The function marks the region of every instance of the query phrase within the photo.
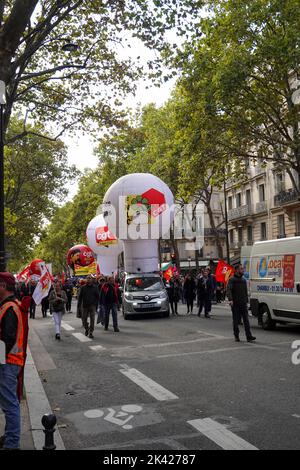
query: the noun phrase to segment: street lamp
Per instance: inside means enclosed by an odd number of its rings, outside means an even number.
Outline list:
[[[6,87],[4,81],[0,80],[0,271],[2,272],[6,270],[5,244],[4,216],[4,106],[6,103]]]

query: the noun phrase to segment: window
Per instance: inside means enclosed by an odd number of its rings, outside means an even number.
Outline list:
[[[231,210],[232,210],[233,206],[233,199],[231,195],[228,199],[228,209]]]
[[[300,236],[300,211],[299,211],[295,213],[295,218],[296,232],[296,236]]]
[[[243,231],[242,227],[239,227],[238,230],[238,241],[241,243],[243,240]]]
[[[246,191],[246,203],[250,208],[251,204],[251,191],[250,189]]]
[[[267,226],[265,222],[261,223],[261,240],[267,240]]]
[[[285,232],[285,219],[284,214],[278,216],[278,238],[284,238],[286,237]]]
[[[230,243],[233,244],[234,240],[234,231],[232,230],[230,230],[229,235]]]
[[[238,193],[236,196],[236,205],[237,209],[239,207],[241,207],[242,203],[242,197],[241,193]]]
[[[247,226],[247,241],[252,242],[253,240],[253,230],[252,226]]]
[[[285,191],[285,183],[284,174],[282,173],[277,173],[275,178],[275,182],[277,193],[281,193],[281,192]]]
[[[260,185],[259,186],[259,202],[264,202],[265,200],[265,186],[266,185],[262,184]]]

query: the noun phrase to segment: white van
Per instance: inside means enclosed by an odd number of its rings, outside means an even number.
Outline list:
[[[277,323],[287,323],[291,322],[300,324],[300,237],[288,238],[254,243],[252,250],[250,261],[250,303],[252,314],[258,317],[260,323],[264,329],[271,329],[275,327]]]

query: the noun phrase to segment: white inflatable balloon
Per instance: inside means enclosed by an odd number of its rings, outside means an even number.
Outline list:
[[[103,202],[103,212],[108,225],[118,238],[124,242],[124,251],[125,271],[132,273],[144,273],[158,271],[158,239],[168,233],[169,229],[174,217],[174,198],[172,193],[168,186],[159,178],[149,173],[134,173],[122,177],[115,182],[105,194]]]
[[[101,274],[106,275],[111,275],[117,271],[118,267],[118,256],[123,252],[123,243],[117,239],[115,235],[110,231],[102,214],[99,214],[91,220],[87,228],[86,234],[87,236],[87,241],[89,246],[97,256],[97,261]]]

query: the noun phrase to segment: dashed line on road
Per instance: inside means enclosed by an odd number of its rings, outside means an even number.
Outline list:
[[[106,350],[106,348],[100,345],[97,345],[93,346],[89,346],[89,350],[90,349],[95,352],[97,352],[101,351]]]
[[[146,392],[159,401],[166,401],[178,399],[178,396],[177,396],[145,375],[139,371],[135,369],[131,368],[127,368],[128,366],[125,368],[120,370],[121,373],[140,387]]]
[[[65,322],[62,322],[61,325],[62,328],[67,331],[75,331],[75,327],[74,329],[72,326]]]
[[[84,335],[85,334],[79,333],[73,333],[71,334],[81,342],[83,343],[86,342],[90,342],[93,340],[89,338]]]
[[[199,419],[188,421],[188,423],[220,447],[225,450],[259,450],[251,444],[230,431],[223,425],[209,418],[204,419]]]

